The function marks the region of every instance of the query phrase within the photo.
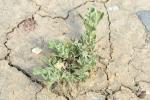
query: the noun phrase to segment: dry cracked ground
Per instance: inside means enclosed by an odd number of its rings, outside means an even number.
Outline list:
[[[150,5],[149,0],[89,0],[20,0],[0,0],[0,100],[150,100],[150,30]],[[32,68],[44,65],[41,60],[41,56],[50,54],[47,48],[47,44],[48,40],[57,39],[78,38],[84,29],[83,24],[79,16],[79,13],[84,13],[90,6],[94,6],[105,13],[103,20],[100,23],[97,28],[97,39],[96,48],[99,58],[97,63],[95,73],[85,82],[81,83],[80,87],[69,90],[69,95],[55,93],[44,87],[40,80],[32,75]],[[42,48],[42,53],[38,55],[32,53],[32,49],[36,47]]]

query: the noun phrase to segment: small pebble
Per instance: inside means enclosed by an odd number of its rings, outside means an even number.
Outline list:
[[[54,66],[58,69],[61,70],[63,67],[65,69],[66,68],[63,62],[59,63],[58,63]]]
[[[139,19],[145,27],[146,29],[146,31],[149,35],[150,31],[150,10],[141,10],[137,12],[136,11],[136,15],[137,15]],[[149,40],[149,37],[148,38]]]
[[[32,53],[37,54],[37,55],[41,53],[42,51],[43,50],[38,47],[36,47],[32,49]]]
[[[140,90],[142,91],[137,91],[136,95],[138,96],[136,97],[143,98],[146,96],[146,91],[144,91]]]
[[[120,8],[116,5],[114,5],[109,7],[108,6],[108,11],[118,11],[119,9]]]

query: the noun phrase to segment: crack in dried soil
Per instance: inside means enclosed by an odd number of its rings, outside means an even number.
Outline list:
[[[25,19],[23,20],[16,25],[16,26],[11,29],[11,31],[10,31],[4,34],[6,34],[6,39],[4,43],[3,42],[4,45],[7,50],[7,55],[5,56],[5,60],[8,61],[8,65],[12,67],[17,69],[17,70],[21,72],[33,82],[35,82],[41,86],[42,86],[42,88],[45,86],[42,82],[37,80],[38,79],[33,79],[31,75],[27,72],[24,70],[20,68],[22,67],[15,65],[13,65],[10,59],[11,50],[12,49],[8,47],[7,44],[9,40],[8,36],[9,34],[14,32],[15,30],[19,28],[21,24],[22,24],[27,20]],[[32,19],[34,19],[34,14],[35,14],[39,11],[41,10],[41,6],[37,4],[37,3],[32,0],[33,4],[34,2],[38,8],[31,16]]]
[[[107,69],[111,62],[113,58],[112,56],[113,52],[113,45],[111,39],[111,23],[109,13],[106,6],[105,2],[103,2],[104,6],[106,10],[107,18],[109,25],[108,23],[109,34],[108,32],[109,36],[109,39],[108,37],[109,42],[109,46],[110,50],[109,57],[110,57],[107,64],[104,63],[99,60],[99,62],[105,66],[106,68],[105,67],[104,71],[107,77],[107,81],[109,82],[109,76],[107,72]],[[86,91],[83,93],[79,95],[83,95],[89,92],[101,93],[102,95],[106,96],[106,99],[104,100],[108,100],[108,98],[109,96],[114,94],[118,91],[121,91],[121,85],[119,89],[119,90],[112,91],[113,94],[111,94],[107,91],[109,87],[110,84],[108,83],[107,87],[106,87],[103,92],[102,88],[101,90],[95,90],[97,91],[93,90]],[[128,88],[128,89],[132,90],[129,88]]]
[[[44,88],[43,86],[40,90],[35,93],[35,100],[37,100],[37,96]]]
[[[113,44],[111,40],[112,36],[111,38],[111,32],[112,34],[111,29],[111,22],[109,13],[107,7],[105,3],[103,3],[106,10],[108,22],[109,24],[108,23],[109,34],[108,32],[109,36],[109,40],[108,38],[109,42],[109,46],[110,50],[109,56],[110,58],[108,62],[108,67],[110,63],[113,58],[112,56],[113,52]]]
[[[112,91],[110,92],[112,93],[108,92],[107,91],[108,95],[106,95],[106,100],[109,100],[109,97],[113,97],[113,99],[114,99],[113,95],[117,93],[122,91],[122,87],[129,90],[130,91],[135,95],[135,91],[131,88],[123,84],[121,84],[119,88],[119,89],[113,91],[109,90],[110,91]]]
[[[67,20],[69,18],[70,14],[70,13],[79,8],[86,5],[86,4],[90,2],[94,2],[96,0],[92,0],[90,1],[86,1],[83,3],[69,10],[68,11],[66,16],[65,17],[61,16],[57,16],[53,17],[49,15],[43,15],[37,14],[40,15],[42,17],[47,17],[53,19],[60,19]],[[41,8],[39,11],[42,10],[43,11]],[[40,7],[42,7],[41,5]]]
[[[106,95],[105,93],[106,99],[107,100],[107,98],[109,94],[107,90],[108,89],[110,84],[109,83],[109,76],[107,72],[108,66],[110,65],[112,58],[113,60],[112,55],[113,51],[111,37],[111,22],[110,18],[109,13],[108,11],[105,3],[103,3],[104,7],[106,11],[108,23],[109,34],[108,32],[109,36],[108,40],[109,42],[109,50],[110,48],[109,57],[110,57],[107,64],[106,65],[105,64],[106,68],[104,71],[107,77],[108,84],[107,85],[106,90],[105,88]]]
[[[21,72],[26,76],[33,82],[35,82],[43,87],[44,87],[44,84],[41,82],[35,79],[33,79],[31,75],[24,70],[20,68],[22,67],[15,65],[13,65],[10,59],[11,50],[12,49],[8,47],[7,44],[9,40],[8,35],[13,32],[18,28],[19,28],[19,26],[26,20],[23,20],[17,24],[13,29],[12,27],[12,30],[6,33],[6,39],[4,43],[4,45],[7,50],[7,55],[5,56],[5,60],[8,61],[8,65],[12,67],[17,69],[17,70]]]
[[[150,81],[144,80],[140,80],[135,82],[139,83],[142,82],[140,83],[145,83],[150,84]]]
[[[131,58],[128,62],[129,67],[130,65],[136,70],[142,72],[140,73],[145,73],[144,70],[141,69],[136,67],[132,62],[133,62],[134,58],[133,58],[135,51],[136,53],[135,48],[133,48],[133,52],[130,56],[130,58]]]

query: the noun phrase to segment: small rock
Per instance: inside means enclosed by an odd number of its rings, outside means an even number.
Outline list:
[[[119,9],[120,8],[116,5],[114,5],[109,7],[108,6],[108,11],[118,11]]]
[[[43,50],[38,47],[36,47],[32,49],[32,53],[36,54],[40,54],[42,51]]]
[[[146,91],[139,91],[136,93],[137,97],[142,98],[144,98],[146,95]]]
[[[66,67],[63,62],[59,63],[58,63],[54,66],[58,69],[60,70],[63,69],[61,68],[66,69]]]
[[[141,10],[143,11],[138,11],[136,14],[139,18],[145,27],[148,32],[150,32],[150,10]]]

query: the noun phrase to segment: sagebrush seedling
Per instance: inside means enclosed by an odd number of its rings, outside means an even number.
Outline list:
[[[89,73],[92,67],[95,66],[96,62],[96,55],[94,51],[95,49],[96,39],[96,35],[95,30],[96,32],[96,27],[102,18],[104,14],[96,9],[97,8],[90,8],[86,14],[84,16],[80,15],[80,16],[82,19],[85,27],[85,31],[81,36],[79,40],[69,41],[62,41],[56,40],[50,41],[48,46],[49,46],[50,49],[53,49],[54,53],[51,57],[46,59],[46,63],[47,62],[49,66],[44,68],[36,68],[33,70],[33,74],[42,76],[48,86],[50,86],[56,82],[64,81],[67,82],[73,82],[84,81],[89,75]]]

